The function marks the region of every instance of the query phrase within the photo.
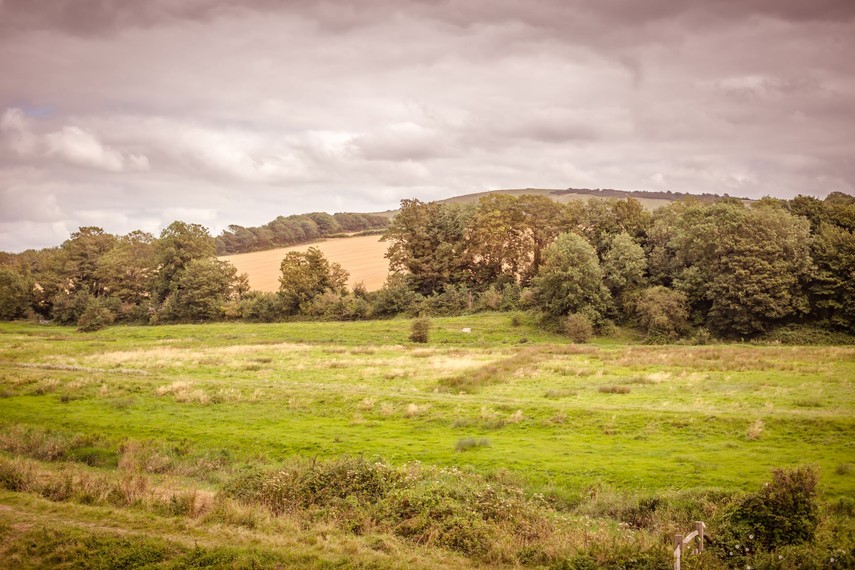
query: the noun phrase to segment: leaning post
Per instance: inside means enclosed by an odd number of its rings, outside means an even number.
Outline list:
[[[683,534],[675,534],[675,548],[674,553],[675,559],[674,566],[674,570],[681,570],[681,558],[683,542]]]

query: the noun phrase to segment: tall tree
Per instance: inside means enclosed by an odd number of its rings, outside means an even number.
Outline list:
[[[139,304],[150,297],[150,293],[154,283],[157,261],[155,247],[155,239],[152,234],[140,231],[134,231],[126,235],[119,237],[114,247],[98,260],[95,274],[110,296],[118,298],[122,303]]]
[[[831,224],[821,224],[812,244],[813,259],[817,268],[810,291],[816,317],[822,322],[855,333],[855,233]]]
[[[615,305],[622,317],[628,317],[632,311],[631,302],[635,293],[646,283],[647,261],[643,248],[625,231],[611,238],[608,248],[603,256],[602,267],[604,275],[604,283],[609,289],[615,301]]]
[[[582,236],[567,232],[559,235],[555,241],[546,249],[544,260],[537,277],[532,281],[535,303],[550,318],[559,318],[572,313],[584,313],[595,322],[604,315],[608,305],[609,293],[603,283],[603,273],[594,249]]]
[[[30,307],[34,283],[18,271],[9,266],[0,266],[0,320],[11,320],[25,317]]]
[[[479,200],[469,221],[467,234],[474,284],[479,287],[499,282],[517,282],[528,265],[531,252],[526,234],[525,217],[516,197],[504,194],[489,194]]]
[[[79,228],[77,232],[72,233],[69,239],[60,247],[62,266],[60,272],[67,282],[67,291],[85,290],[95,296],[102,296],[105,292],[105,285],[99,277],[97,272],[98,264],[102,257],[110,251],[116,244],[116,236],[105,232],[101,227],[88,226]]]
[[[162,309],[162,315],[166,320],[189,321],[215,321],[223,318],[226,303],[238,297],[243,280],[238,276],[236,268],[230,263],[211,257],[202,257],[189,260],[179,275],[172,291],[167,298]]]
[[[289,252],[282,261],[280,267],[281,272],[279,294],[285,311],[289,314],[296,314],[307,307],[313,299],[328,292],[343,295],[346,291],[346,285],[349,274],[337,263],[332,263],[328,261],[320,250],[311,246],[305,253],[299,252]]]
[[[386,230],[382,239],[390,243],[386,256],[390,262],[390,270],[407,275],[415,290],[425,295],[443,291],[447,285],[471,281],[465,234],[472,208],[453,204],[424,203],[418,200],[402,200],[400,210]]]
[[[215,244],[207,229],[198,224],[190,224],[180,221],[175,221],[162,231],[159,239],[156,243],[156,257],[158,264],[158,273],[155,285],[155,296],[158,301],[163,301],[169,293],[175,290],[181,274],[192,260],[213,257],[215,252]]]

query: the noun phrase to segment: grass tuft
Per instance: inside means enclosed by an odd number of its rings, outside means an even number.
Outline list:
[[[454,449],[459,452],[467,451],[471,449],[483,447],[490,447],[491,444],[488,438],[479,438],[470,437],[466,438],[462,438],[457,441]]]
[[[598,387],[598,392],[602,393],[617,394],[627,394],[631,392],[631,389],[627,386],[608,385]]]

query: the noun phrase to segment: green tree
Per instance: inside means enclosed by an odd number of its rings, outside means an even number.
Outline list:
[[[528,241],[527,256],[530,260],[528,266],[522,268],[520,282],[525,287],[538,272],[542,263],[545,249],[551,244],[560,233],[570,230],[573,225],[573,216],[570,209],[543,195],[523,195],[518,198],[518,207],[522,213],[524,231]]]
[[[118,298],[123,304],[139,305],[149,298],[154,282],[157,263],[155,240],[154,236],[146,232],[134,231],[127,235],[119,237],[114,247],[98,260],[95,275],[102,284],[109,296]]]
[[[346,285],[349,274],[337,263],[330,263],[319,249],[311,246],[305,253],[299,252],[289,252],[282,261],[280,267],[281,272],[279,294],[283,304],[283,309],[289,314],[296,314],[307,307],[315,297],[330,292],[343,295],[346,291]]]
[[[504,194],[490,194],[480,199],[467,225],[468,249],[470,256],[474,282],[476,286],[484,286],[498,282],[517,282],[529,263],[530,249],[526,233],[525,219],[516,197]]]
[[[705,313],[709,326],[723,335],[750,335],[762,332],[774,323],[806,313],[809,309],[804,289],[811,272],[809,223],[806,219],[794,216],[780,208],[763,207],[747,209],[740,204],[718,203],[713,205],[688,208],[679,219],[670,243],[676,253],[681,268],[674,280],[675,288],[685,292],[694,309]]]
[[[33,283],[27,278],[19,272],[9,267],[0,267],[0,319],[5,320],[11,320],[25,317],[30,307],[33,287]]]
[[[169,295],[163,305],[162,316],[165,320],[184,321],[215,321],[224,318],[226,303],[239,297],[242,281],[235,267],[230,263],[211,257],[191,259],[183,269],[177,279],[173,290]]]
[[[66,282],[66,291],[86,290],[94,296],[101,296],[105,294],[105,284],[99,277],[97,270],[99,262],[116,244],[116,236],[105,232],[101,227],[82,227],[76,232],[72,233],[69,239],[63,243],[60,249],[61,275]]]
[[[602,267],[604,274],[604,282],[614,296],[618,297],[630,291],[637,289],[645,283],[645,274],[647,270],[647,260],[643,248],[625,231],[611,238],[608,248],[603,256]]]
[[[447,285],[470,281],[470,263],[468,258],[465,234],[472,208],[453,204],[424,203],[418,200],[402,200],[400,209],[386,230],[382,239],[391,243],[385,256],[389,259],[392,272],[408,275],[413,288],[425,296],[435,292],[442,292]]]
[[[535,304],[550,318],[557,319],[572,313],[583,313],[595,323],[601,319],[607,308],[610,294],[603,283],[603,274],[594,248],[582,237],[573,233],[563,233],[546,249],[543,263],[537,276],[532,282]]]
[[[635,302],[635,312],[639,325],[647,334],[649,340],[675,340],[688,331],[689,327],[689,312],[688,301],[685,294],[660,286],[652,286],[641,291]]]
[[[154,291],[157,300],[162,301],[177,288],[181,274],[190,262],[197,259],[213,257],[215,252],[215,243],[207,229],[198,224],[190,224],[180,221],[175,221],[162,231],[155,248],[158,270]]]
[[[490,285],[513,283],[527,285],[539,269],[543,258],[543,252],[559,233],[570,226],[566,213],[560,204],[543,195],[525,195],[518,197],[505,194],[491,194],[480,199],[467,225],[467,243],[474,284],[480,288]]]
[[[817,269],[810,287],[810,294],[816,317],[822,322],[835,327],[855,332],[855,233],[831,224],[821,224],[812,244],[813,259]]]
[[[651,222],[651,216],[637,199],[630,198],[623,200],[595,198],[589,200],[585,203],[580,222],[579,231],[595,248],[600,256],[604,253],[613,236],[623,233],[628,233],[632,238],[641,239],[644,235]]]

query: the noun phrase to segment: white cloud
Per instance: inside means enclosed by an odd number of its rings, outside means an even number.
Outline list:
[[[94,133],[77,126],[67,125],[58,130],[41,135],[33,132],[32,123],[20,108],[8,108],[0,120],[0,130],[9,147],[20,157],[31,159],[35,158],[58,159],[68,164],[112,172],[135,171],[144,171],[150,168],[149,160],[145,155],[131,152],[123,153],[103,143]]]
[[[46,155],[50,157],[55,156],[73,164],[117,172],[124,170],[125,164],[123,156],[118,152],[103,145],[94,135],[74,126],[68,126],[57,132],[49,133],[44,137],[46,145]]]
[[[0,133],[2,133],[3,139],[13,151],[20,155],[24,156],[32,154],[36,150],[37,142],[36,137],[32,134],[29,124],[23,112],[19,109],[14,108],[10,108],[5,111],[0,119]]]

